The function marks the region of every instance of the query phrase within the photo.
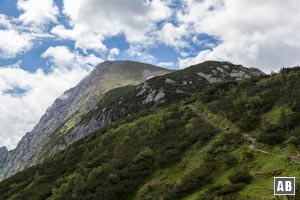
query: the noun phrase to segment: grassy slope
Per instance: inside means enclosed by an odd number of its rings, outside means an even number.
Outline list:
[[[247,168],[255,178],[252,182],[239,192],[240,195],[235,196],[234,198],[246,198],[244,199],[253,198],[274,198],[273,193],[273,177],[277,175],[282,176],[291,176],[300,177],[300,165],[284,156],[285,155],[270,155],[258,152],[251,151],[247,142],[245,142],[230,153],[235,157],[239,159],[239,164],[228,169],[220,168],[215,170],[214,175],[214,179],[211,183],[192,194],[191,194],[184,198],[186,200],[193,200],[205,198],[205,194],[208,188],[217,185],[229,184],[228,177],[236,171]],[[203,155],[203,149],[209,148],[213,148],[212,144],[219,139],[218,137],[213,140],[205,147],[201,148],[193,148],[185,154],[181,162],[157,174],[147,183],[140,189],[136,197],[138,199],[143,199],[143,193],[145,189],[150,184],[158,182],[157,180],[161,180],[157,186],[158,190],[162,188],[164,184],[175,184],[181,181],[186,173],[193,168],[197,168],[201,162],[201,155]],[[204,112],[212,124],[224,127],[230,127],[228,131],[239,133],[238,128],[227,120],[217,115],[210,113]],[[242,158],[244,153],[248,153],[252,152],[254,157],[252,160],[246,161]],[[268,149],[268,146],[261,144],[260,146]]]
[[[197,142],[200,143],[204,142],[216,132],[212,127],[208,127],[204,130],[199,130],[199,125],[208,126],[202,122],[183,108],[180,110],[167,110],[155,113],[141,118],[130,123],[123,124],[111,129],[103,135],[99,132],[94,134],[81,142],[56,155],[52,160],[25,171],[5,181],[0,184],[0,199],[67,199],[79,199],[83,198],[98,199],[100,193],[103,199],[114,199],[123,198],[127,195],[133,192],[157,169],[162,168],[180,160],[181,155],[187,147]],[[191,120],[197,120],[198,124],[193,127],[188,126]]]

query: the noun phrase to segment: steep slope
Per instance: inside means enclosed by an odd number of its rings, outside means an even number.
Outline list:
[[[88,127],[96,121],[98,122],[109,115],[110,117],[110,121],[114,121],[122,118],[126,118],[130,119],[132,114],[133,114],[152,107],[168,105],[168,103],[177,102],[185,98],[192,96],[194,93],[203,91],[213,84],[211,81],[217,79],[217,82],[231,81],[264,75],[265,74],[256,69],[249,69],[239,65],[234,65],[227,62],[221,62],[209,61],[198,65],[192,66],[182,70],[173,72],[166,75],[153,78],[135,87],[129,88],[130,87],[116,89],[108,92],[102,100],[97,104],[95,109],[88,113],[82,119],[77,125],[76,129],[80,127]],[[241,74],[241,76],[235,75],[237,74]],[[117,96],[117,98],[111,98]]]
[[[1,148],[0,167],[0,179],[7,177],[28,167],[41,162],[46,157],[59,151],[107,123],[106,117],[103,118],[101,123],[93,124],[83,130],[76,130],[76,132],[72,132],[72,138],[66,141],[62,141],[61,135],[67,135],[82,116],[94,109],[96,104],[102,97],[104,93],[114,88],[129,85],[136,85],[146,80],[151,77],[165,74],[171,72],[169,70],[137,62],[121,61],[107,61],[95,67],[91,74],[83,80],[75,87],[67,91],[55,101],[31,132],[26,134],[19,143],[16,149],[8,152],[6,148]]]
[[[199,65],[151,79],[137,86],[118,88],[107,92],[94,109],[82,117],[80,124],[88,124],[105,113],[110,112],[111,124],[74,144],[43,163],[18,174],[0,183],[0,199],[144,199],[210,199],[219,198],[230,199],[273,198],[273,176],[299,176],[299,160],[296,154],[300,144],[299,128],[300,124],[299,103],[300,69],[284,69],[280,74],[272,76],[256,76],[263,74],[258,71],[226,63],[214,62],[206,62]],[[245,75],[233,76],[232,71],[236,74],[238,69],[247,73],[252,78],[240,80]],[[210,74],[216,67],[223,68],[228,65],[228,71],[224,70],[222,75],[213,72],[215,77]],[[223,82],[211,83],[211,80],[224,78]]]

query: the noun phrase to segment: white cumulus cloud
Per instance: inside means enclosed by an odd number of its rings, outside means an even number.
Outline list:
[[[172,62],[161,62],[157,64],[159,65],[157,66],[169,68],[171,67],[174,67],[176,65]]]
[[[33,44],[33,40],[34,36],[32,34],[25,32],[19,31],[11,22],[5,15],[0,14],[0,54],[0,58],[12,58],[16,56],[18,54],[26,51],[30,49],[32,49],[31,48]]]
[[[110,49],[107,59],[108,60],[115,60],[115,57],[119,55],[120,54],[120,50],[117,48],[114,48]]]
[[[37,45],[44,38],[54,37],[49,33],[47,33],[44,29],[46,25],[50,22],[57,22],[57,16],[59,13],[58,7],[55,4],[53,0],[17,0],[17,8],[21,11],[19,18],[9,17],[3,14],[0,14],[0,58],[8,59],[13,58],[32,49],[34,45]]]
[[[174,26],[172,23],[168,22],[166,23],[165,23],[163,27],[158,33],[159,40],[165,44],[169,46],[176,48],[174,49],[179,49],[184,47],[188,47],[189,45],[187,41],[183,38],[190,36],[189,28],[188,24],[181,24],[178,26]]]
[[[157,28],[157,23],[166,19],[171,16],[172,12],[168,5],[167,1],[163,0],[153,0],[149,1],[133,0],[112,0],[108,1],[102,0],[79,0],[75,1],[71,0],[64,0],[64,8],[63,10],[64,14],[70,18],[70,24],[72,28],[67,28],[62,25],[58,25],[52,29],[52,33],[57,35],[62,38],[75,41],[76,47],[85,50],[93,49],[99,51],[105,51],[107,47],[103,44],[103,40],[108,37],[116,36],[120,34],[124,34],[126,39],[129,43],[142,43],[145,45],[153,42],[149,39]]]
[[[94,54],[90,54],[86,56],[85,56],[81,54],[77,51],[72,52],[67,46],[56,46],[54,47],[50,47],[40,56],[43,58],[48,58],[50,59],[50,63],[52,67],[57,68],[61,70],[68,70],[74,68],[90,68],[104,61],[104,60],[100,58],[95,56]]]
[[[299,12],[300,2],[296,0],[292,0],[284,2],[277,0],[267,0],[263,1],[257,0],[246,0],[242,1],[230,0],[206,0],[202,1],[192,0],[185,0],[185,6],[184,10],[179,11],[177,16],[180,23],[191,24],[194,32],[198,34],[203,33],[217,38],[221,43],[210,50],[200,51],[196,57],[190,57],[185,59],[181,59],[179,63],[179,67],[187,67],[188,65],[207,60],[226,60],[246,65],[259,67],[267,72],[278,69],[284,66],[293,66],[299,64],[300,46],[300,38],[299,34],[300,28],[300,14]]]
[[[35,25],[42,26],[48,23],[49,22],[56,22],[57,20],[57,16],[59,13],[58,7],[56,5],[53,0],[18,0],[17,5],[18,9],[22,11],[22,13],[19,17],[19,21],[20,20],[25,24],[30,24]]]

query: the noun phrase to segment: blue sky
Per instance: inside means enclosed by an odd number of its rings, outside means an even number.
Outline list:
[[[14,64],[21,60],[23,62],[19,66],[28,71],[33,72],[40,68],[49,73],[49,58],[42,58],[41,55],[51,46],[67,46],[71,51],[78,50],[83,56],[92,53],[104,60],[108,59],[109,53],[109,49],[117,48],[119,50],[119,54],[114,56],[114,59],[119,60],[133,60],[140,61],[162,66],[163,67],[174,69],[178,69],[178,58],[185,58],[181,54],[183,52],[190,56],[196,56],[200,50],[210,49],[204,44],[196,44],[187,38],[185,39],[188,44],[188,46],[178,48],[162,42],[141,47],[139,49],[144,55],[148,57],[147,60],[143,57],[128,54],[127,50],[130,50],[130,43],[126,40],[126,36],[121,32],[120,33],[111,35],[103,39],[103,43],[107,48],[107,52],[101,52],[90,49],[84,53],[80,48],[75,48],[75,41],[60,38],[54,35],[48,38],[37,38],[34,42],[34,47],[30,48],[28,51],[19,53],[15,57],[4,58],[0,59],[0,66],[5,66]],[[45,27],[42,30],[49,33],[58,23],[66,27],[70,27],[69,25],[70,20],[68,16],[63,13],[64,6],[63,1],[55,0],[53,2],[60,12],[57,16],[57,22],[47,22]],[[17,0],[2,0],[0,4],[0,13],[9,18],[17,18],[22,14],[22,10],[18,9]],[[199,34],[197,37],[202,41],[206,41],[215,44],[218,42],[215,38],[204,34]],[[174,3],[169,7],[175,9],[182,5],[180,1]],[[162,27],[164,23],[163,19],[156,22],[157,27]],[[177,23],[174,16],[168,19],[168,22],[175,24]]]
[[[208,60],[215,60],[228,61],[248,67],[256,67],[266,72],[277,71],[282,67],[299,65],[300,45],[299,31],[300,27],[300,2],[296,0],[290,0],[283,3],[279,0],[246,0],[240,1],[232,0],[96,0],[0,0],[0,7],[0,146],[5,145],[12,149],[26,132],[31,130],[55,99],[66,90],[76,85],[79,81],[90,73],[94,66],[106,60],[134,60],[152,64],[171,69],[181,69]]]

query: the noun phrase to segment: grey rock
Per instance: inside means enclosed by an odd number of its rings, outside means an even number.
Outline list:
[[[213,75],[209,74],[205,74],[201,72],[199,72],[198,75],[203,78],[211,84],[216,83],[224,81],[223,80],[219,78],[213,77]]]
[[[218,71],[216,70],[212,70],[212,72],[215,76],[216,75]]]
[[[173,80],[168,78],[165,80],[165,83],[169,84],[173,84],[177,83]]]
[[[253,67],[251,67],[250,69],[249,67],[249,72],[250,72],[252,76],[260,76],[267,75],[265,73],[258,69]]]
[[[224,73],[224,69],[220,66],[221,67],[217,67],[217,70],[222,73]],[[227,64],[227,66],[228,66],[228,65]]]
[[[230,69],[230,66],[226,64],[227,65],[223,65],[224,68],[226,69]]]
[[[7,159],[8,155],[8,149],[5,147],[1,147],[0,150],[0,163],[4,163]]]
[[[154,100],[154,102],[157,102],[165,97],[165,93],[164,93],[160,91],[155,97]]]
[[[236,78],[241,78],[247,76],[246,72],[244,71],[237,70],[233,70],[230,74],[231,77]]]
[[[136,95],[137,97],[142,95],[146,92],[147,88],[147,83],[144,83],[142,86],[142,87],[138,87],[139,90],[141,88],[141,91]]]
[[[221,65],[216,67],[212,66],[207,67],[212,69],[210,73],[198,72],[197,74],[211,84],[221,82],[230,78],[233,80],[240,80],[246,78],[250,78],[254,76],[259,76],[264,75],[264,73],[258,69],[254,68],[246,68],[240,65],[232,65],[232,64],[228,62],[224,62],[219,64]]]
[[[143,100],[143,104],[147,104],[153,102],[155,97],[154,97],[156,93],[155,89],[153,92],[152,90],[151,94],[150,92],[144,101]]]

